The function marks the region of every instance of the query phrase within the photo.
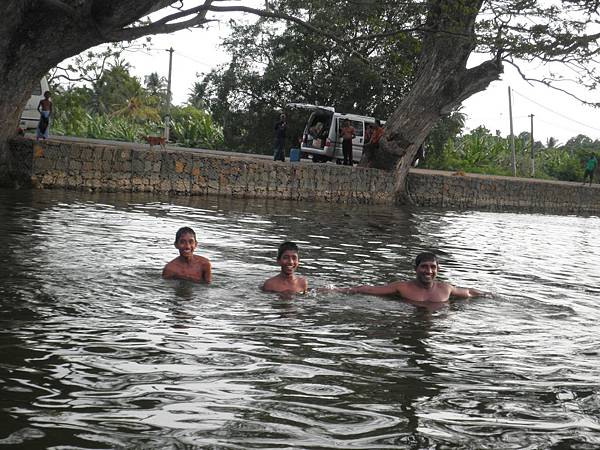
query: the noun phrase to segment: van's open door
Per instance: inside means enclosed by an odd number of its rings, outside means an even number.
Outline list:
[[[328,106],[322,106],[309,104],[299,103],[289,103],[285,106],[289,108],[302,109],[314,111],[320,110],[330,112],[335,112],[335,108]]]

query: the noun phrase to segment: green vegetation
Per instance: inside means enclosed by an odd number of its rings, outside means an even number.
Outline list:
[[[86,85],[65,87],[55,83],[52,87],[55,116],[51,131],[55,134],[133,142],[144,142],[144,136],[161,136],[164,128],[163,118],[166,114],[166,82],[155,73],[148,75],[143,87],[139,79],[130,75],[128,65],[122,61],[115,61],[113,65],[93,78],[89,72],[85,78]],[[214,149],[222,146],[224,133],[207,112],[192,105],[171,107],[171,118],[170,137],[174,144],[182,146]]]
[[[435,140],[435,129],[426,144],[426,155],[419,167],[431,169],[459,171],[495,175],[512,175],[512,155],[510,139],[492,134],[485,127],[480,127],[467,134],[455,136],[449,136],[441,146]],[[600,156],[600,141],[594,141],[582,134],[571,139],[561,146],[556,146],[555,139],[550,139],[546,146],[539,142],[534,142],[533,147],[535,170],[535,178],[569,181],[582,181],[585,161],[593,154]],[[532,171],[530,135],[526,131],[515,137],[515,149],[517,176],[530,177]]]
[[[215,148],[220,147],[223,141],[223,132],[221,127],[215,125],[211,117],[208,113],[190,105],[182,107],[176,107],[172,109],[172,120],[171,135],[176,142],[185,147]]]

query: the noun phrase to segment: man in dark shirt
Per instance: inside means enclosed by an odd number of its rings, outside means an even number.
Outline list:
[[[284,147],[287,127],[287,123],[285,114],[281,114],[280,119],[275,125],[275,137],[274,156],[274,160],[285,161],[285,156]]]

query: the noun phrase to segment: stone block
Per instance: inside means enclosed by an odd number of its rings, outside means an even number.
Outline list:
[[[78,160],[71,160],[69,163],[69,168],[68,166],[69,172],[80,172],[82,168],[82,163]]]

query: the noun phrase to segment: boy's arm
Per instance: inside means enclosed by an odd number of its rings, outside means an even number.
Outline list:
[[[306,293],[308,290],[308,283],[306,279],[307,278],[303,278],[301,282],[302,292],[302,293]]]
[[[203,272],[203,280],[207,283],[211,283],[212,279],[212,271],[210,261],[207,260]]]
[[[451,287],[450,297],[464,298],[481,297],[488,297],[492,294],[485,292],[481,291],[477,289],[471,288],[463,288],[452,286]]]
[[[398,293],[398,283],[391,283],[391,284],[380,286],[373,286],[367,285],[359,286],[351,288],[345,290],[345,292],[350,294],[359,293],[370,295],[392,295]]]

